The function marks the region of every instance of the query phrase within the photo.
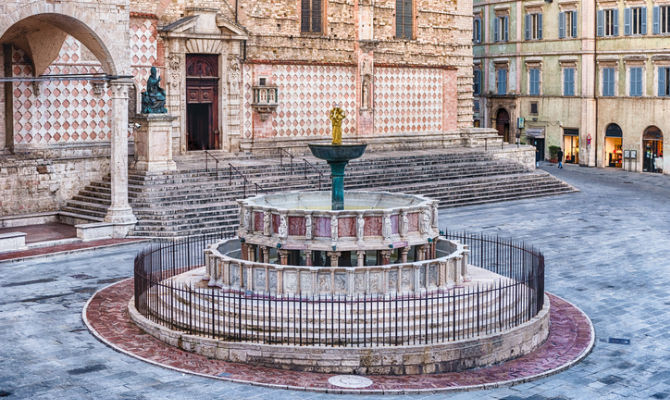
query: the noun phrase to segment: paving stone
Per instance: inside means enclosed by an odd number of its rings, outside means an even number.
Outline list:
[[[668,398],[670,383],[667,361],[670,357],[668,298],[670,247],[667,243],[670,232],[670,177],[567,165],[562,171],[550,166],[544,168],[579,189],[578,194],[442,210],[441,226],[513,237],[533,244],[543,251],[547,259],[546,289],[576,304],[593,319],[599,341],[591,354],[581,363],[566,371],[527,385],[450,395],[434,394],[389,397],[393,399],[499,399],[507,396],[576,399]],[[273,400],[316,399],[364,399],[369,397],[278,390],[219,381],[180,373],[148,364],[114,351],[82,329],[80,312],[90,295],[74,290],[107,285],[96,281],[131,277],[134,253],[145,245],[136,244],[84,253],[75,253],[0,264],[0,286],[39,279],[53,279],[49,282],[1,288],[0,304],[0,390],[12,394],[6,398],[57,399],[108,399],[157,398],[156,386],[166,398],[191,399],[214,398],[269,398]],[[68,375],[67,370],[103,363],[107,369],[86,374]],[[624,379],[608,385],[598,381],[612,374]],[[631,339],[631,345],[608,343],[610,337]],[[63,295],[27,302],[23,300],[57,294]],[[623,363],[636,365],[627,369],[616,368]]]

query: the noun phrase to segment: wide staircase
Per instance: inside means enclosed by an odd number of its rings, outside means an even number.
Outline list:
[[[213,232],[234,233],[238,222],[238,206],[236,200],[256,194],[290,190],[331,190],[328,164],[309,157],[295,157],[292,162],[286,157],[281,164],[278,159],[228,159],[221,162],[217,171],[211,159],[206,170],[204,163],[189,159],[182,162],[178,171],[156,175],[129,171],[129,201],[139,222],[131,234],[137,236],[171,237]],[[439,200],[442,208],[504,201],[572,192],[576,189],[543,171],[530,171],[520,164],[505,160],[496,160],[484,151],[462,149],[457,151],[414,153],[370,153],[361,159],[352,161],[346,169],[345,190],[374,190],[420,194]],[[91,182],[61,210],[96,221],[102,220],[110,204],[110,178],[101,181]]]

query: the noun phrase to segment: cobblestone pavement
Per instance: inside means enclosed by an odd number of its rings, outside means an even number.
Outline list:
[[[544,251],[548,263],[547,289],[581,307],[593,319],[597,337],[595,349],[584,361],[569,370],[545,379],[512,387],[478,392],[405,396],[411,399],[569,399],[670,398],[670,294],[670,177],[567,166],[564,170],[545,168],[580,189],[579,193],[546,198],[446,210],[442,212],[442,223],[450,228],[501,234],[532,242]],[[130,276],[133,255],[143,244],[16,262],[0,263],[0,397],[42,399],[239,399],[359,399],[363,396],[338,396],[319,393],[285,391],[224,382],[183,374],[147,364],[109,349],[92,336],[83,325],[80,314],[83,306],[92,293],[111,282]],[[378,399],[384,396],[370,396],[365,398]]]

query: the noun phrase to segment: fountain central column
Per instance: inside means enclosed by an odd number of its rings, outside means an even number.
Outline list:
[[[344,210],[344,180],[345,168],[349,161],[327,161],[331,169],[331,210]]]
[[[331,210],[344,210],[344,180],[345,168],[350,160],[360,157],[365,152],[366,144],[349,144],[335,145],[309,144],[309,148],[314,156],[325,161],[330,165],[331,171],[331,180],[332,184],[331,191]]]

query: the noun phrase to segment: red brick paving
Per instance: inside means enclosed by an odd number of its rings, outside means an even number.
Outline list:
[[[137,241],[142,241],[146,239],[104,239],[102,240],[98,240],[86,242],[81,242],[52,246],[44,247],[12,252],[0,253],[0,261],[4,261],[14,259],[22,259],[22,258],[70,251],[91,248],[111,245],[125,243],[131,243]]]
[[[348,391],[328,384],[328,379],[334,374],[326,374],[290,371],[210,359],[201,355],[190,353],[168,345],[143,332],[129,318],[127,304],[133,293],[133,279],[127,279],[107,287],[93,296],[85,312],[90,327],[114,347],[166,367],[179,369],[220,379],[251,383],[260,385],[323,391],[344,392]],[[354,391],[363,393],[429,391],[466,389],[472,386],[494,386],[506,381],[515,380],[519,383],[545,374],[583,357],[590,349],[592,331],[590,321],[580,310],[558,297],[549,294],[551,305],[550,319],[551,323],[550,334],[546,342],[534,352],[514,360],[490,367],[455,373],[449,373],[403,376],[369,376],[375,383],[370,387]]]

